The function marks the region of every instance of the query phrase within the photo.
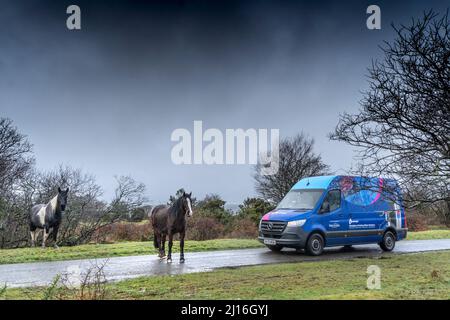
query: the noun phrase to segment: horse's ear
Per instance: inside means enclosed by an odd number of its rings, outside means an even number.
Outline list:
[[[66,191],[67,194],[69,192],[69,188],[67,188]]]
[[[189,194],[189,199],[191,197],[192,193],[191,191]]]
[[[62,191],[60,187],[58,187],[58,192],[61,193],[61,191]]]
[[[183,197],[186,197],[186,193],[187,192],[183,191]]]

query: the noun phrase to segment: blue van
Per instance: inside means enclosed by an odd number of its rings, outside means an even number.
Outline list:
[[[406,218],[402,204],[400,188],[395,180],[389,179],[347,176],[318,176],[303,179],[296,183],[274,210],[264,215],[259,223],[259,241],[263,243],[270,249],[274,251],[280,251],[283,247],[298,248],[304,249],[309,255],[320,255],[325,247],[338,246],[348,246],[360,244],[377,243],[384,251],[390,251],[394,249],[396,241],[406,238],[407,232]]]

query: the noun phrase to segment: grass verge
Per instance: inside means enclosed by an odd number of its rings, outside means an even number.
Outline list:
[[[450,229],[442,229],[438,230],[431,230],[415,232],[408,232],[407,239],[408,240],[421,240],[442,239],[450,239]]]
[[[154,254],[156,253],[152,242],[119,242],[112,244],[91,244],[69,247],[61,247],[58,249],[48,248],[44,249],[40,248],[29,248],[7,249],[0,250],[0,264],[4,264],[45,261],[53,261],[109,257]],[[233,249],[254,248],[263,246],[257,240],[249,239],[215,239],[217,240],[195,241],[186,241],[185,250],[187,252]],[[409,232],[406,240],[417,240],[450,238],[450,230],[432,230],[417,232]],[[179,243],[176,241],[173,248],[176,253],[179,249]]]
[[[153,242],[120,242],[112,244],[89,244],[70,247],[61,247],[57,249],[49,248],[42,249],[41,247],[31,248],[5,249],[0,251],[0,264],[21,263],[28,262],[51,261],[70,260],[79,259],[108,257],[156,254],[156,250],[153,246]],[[214,239],[216,240],[194,241],[185,241],[185,252],[191,252],[232,249],[253,248],[261,246],[258,241],[251,239]],[[174,240],[173,252],[179,252],[179,242]]]
[[[144,277],[107,284],[105,298],[110,299],[264,299],[450,299],[450,251],[396,255],[388,254],[378,258],[295,263],[247,267],[235,269],[222,269],[211,272],[169,276]],[[43,299],[48,291],[46,288],[26,288],[24,289],[7,289],[3,294],[3,299]],[[367,267],[376,264],[381,270],[381,290],[367,290]],[[77,290],[66,290],[59,296],[75,300],[78,295]]]

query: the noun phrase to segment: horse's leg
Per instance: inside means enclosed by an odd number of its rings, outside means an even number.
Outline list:
[[[161,233],[156,233],[156,240],[158,252],[158,257],[162,260],[165,256],[164,247],[165,235]]]
[[[158,249],[158,257],[161,258],[161,234],[159,232],[155,232],[155,248]]]
[[[184,253],[184,243],[185,235],[185,231],[181,231],[183,232],[180,232],[180,263],[184,263],[185,262]]]
[[[168,248],[169,246],[168,250],[167,263],[171,263],[172,262],[172,258],[171,256],[172,252],[173,238],[173,233],[171,232],[169,232],[168,237],[169,237]]]
[[[31,247],[35,247],[36,235],[36,229],[34,230],[30,230],[31,240]]]
[[[37,228],[33,231],[31,231],[32,237],[32,245],[35,246],[37,245],[37,243],[39,236],[41,232],[41,229]]]
[[[59,226],[55,226],[52,231],[53,233],[54,248],[59,248],[57,244],[57,237],[59,229]]]
[[[43,237],[42,244],[42,248],[45,248],[47,237],[48,239],[49,229],[47,226],[44,226],[43,231]]]
[[[161,258],[164,258],[166,256],[165,253],[165,246],[166,238],[166,234],[162,234],[162,240],[161,238],[162,245],[160,250],[160,254]]]
[[[41,228],[40,230],[39,228],[35,230],[35,241],[37,244],[38,240],[38,239],[41,233]]]

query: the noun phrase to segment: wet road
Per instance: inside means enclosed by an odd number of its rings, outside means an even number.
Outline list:
[[[87,270],[91,269],[95,270],[104,263],[103,271],[108,282],[143,276],[166,275],[210,271],[217,268],[232,267],[288,262],[314,261],[378,256],[392,253],[383,253],[377,245],[362,245],[346,250],[340,247],[326,249],[325,253],[319,257],[311,257],[304,254],[289,250],[278,253],[274,253],[265,248],[186,253],[186,264],[178,264],[179,254],[174,254],[172,264],[167,264],[165,260],[161,262],[155,255],[118,257],[110,258],[31,263],[0,265],[0,285],[7,284],[8,287],[21,287],[47,285],[58,275],[84,275]],[[440,240],[423,240],[398,242],[393,252],[394,254],[444,250],[450,250],[450,238]]]

